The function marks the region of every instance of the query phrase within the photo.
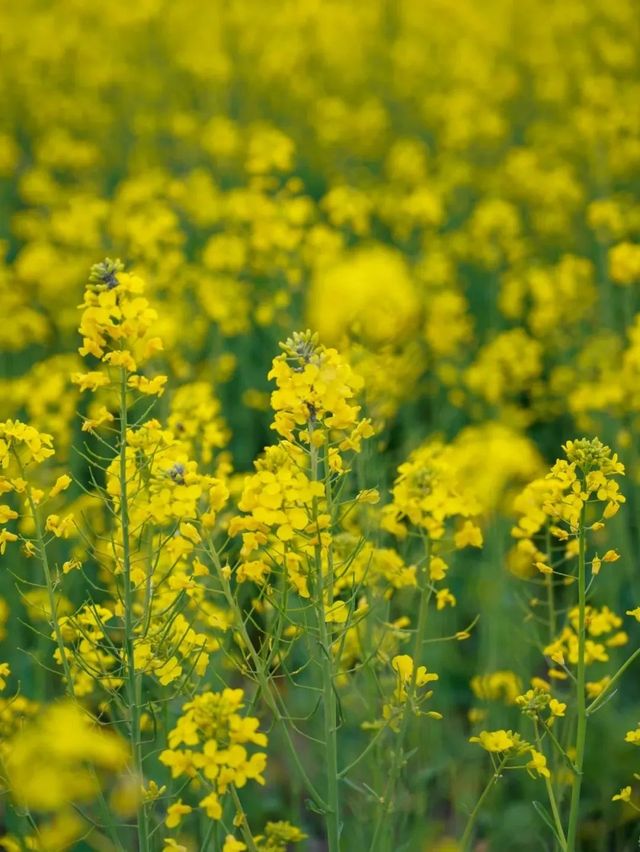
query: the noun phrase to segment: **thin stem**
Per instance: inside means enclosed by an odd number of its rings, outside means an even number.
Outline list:
[[[385,732],[386,728],[382,726],[371,739],[368,744],[356,758],[339,772],[339,778],[343,778],[349,774],[351,770],[363,760],[370,752],[379,740],[383,733]]]
[[[131,575],[131,554],[130,550],[126,452],[127,446],[128,413],[127,404],[127,370],[122,366],[120,386],[120,436],[119,459],[120,499],[120,520],[122,537],[124,633],[124,641],[127,697],[130,715],[130,726],[129,733],[132,751],[134,771],[141,785],[144,784],[143,759],[140,724],[141,685],[135,669],[134,648],[134,628],[133,595]],[[149,838],[148,823],[145,803],[141,802],[138,808],[137,821],[138,847],[141,852],[149,852]]]
[[[554,791],[552,782],[550,777],[545,776],[544,778],[547,794],[553,817],[558,839],[560,843],[562,852],[566,852],[566,840]],[[538,752],[543,753],[543,748],[537,722],[534,720],[535,735]]]
[[[35,528],[38,550],[42,564],[51,616],[51,622],[66,681],[66,690],[70,697],[74,697],[74,689],[72,676],[61,630],[57,614],[57,604],[44,536],[40,515],[33,496],[31,486],[27,484],[26,495]],[[17,453],[15,454],[22,476],[25,480],[23,467]]]
[[[586,713],[588,716],[595,712],[604,702],[605,698],[626,670],[635,660],[640,654],[640,648],[638,648],[620,667],[607,684],[602,691],[592,702],[587,708]]]
[[[230,789],[237,813],[241,819],[240,828],[248,850],[251,852],[258,852],[254,839],[247,822],[246,816],[237,792],[235,786],[231,785]]]
[[[585,518],[586,510],[583,505],[580,518],[579,540],[578,581],[578,604],[579,610],[578,633],[578,661],[576,690],[577,688],[577,726],[575,746],[576,755],[575,766],[576,773],[573,780],[567,838],[567,852],[574,852],[577,832],[586,738],[587,721],[585,685],[586,600],[585,531]]]
[[[547,590],[547,597],[549,636],[549,642],[553,642],[555,638],[556,624],[555,601],[553,579],[554,574],[546,574],[545,579]],[[546,550],[547,564],[551,564],[552,557],[551,546],[551,537],[549,527],[547,524],[546,535]]]
[[[575,774],[576,769],[574,764],[565,750],[545,720],[540,720],[552,742],[569,769]]]
[[[419,610],[413,650],[413,670],[397,740],[397,746],[394,753],[390,774],[381,803],[381,808],[378,815],[370,848],[370,852],[375,852],[385,832],[388,833],[391,826],[387,820],[389,813],[393,795],[404,764],[404,743],[407,735],[411,714],[411,704],[415,695],[417,673],[422,653],[427,622],[428,609],[431,596],[431,589],[428,585],[428,575],[430,556],[430,544],[429,539],[424,537],[425,558],[418,570],[418,587],[420,594]]]
[[[460,844],[462,852],[466,852],[469,847],[477,818],[484,802],[494,786],[501,777],[500,773],[507,759],[503,758],[489,780],[468,819]]]
[[[327,572],[326,581],[323,573],[321,532],[318,520],[318,501],[315,497],[312,504],[313,520],[316,528],[315,561],[315,575],[313,579],[321,656],[321,670],[323,697],[323,721],[326,756],[327,782],[326,793],[327,807],[325,817],[329,852],[340,852],[340,818],[339,777],[337,747],[337,706],[334,681],[334,660],[332,646],[325,615],[333,602],[333,557],[331,545],[329,545],[327,555]],[[317,446],[312,444],[310,452],[311,464],[311,477],[313,481],[319,481]],[[331,501],[331,486],[328,474],[328,465],[326,465],[327,475],[325,479],[325,491],[329,514],[333,516]]]

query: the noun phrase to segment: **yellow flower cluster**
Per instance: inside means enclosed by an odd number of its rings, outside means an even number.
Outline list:
[[[389,699],[383,704],[381,720],[364,723],[363,728],[374,730],[387,726],[397,734],[401,729],[402,724],[408,712],[420,717],[442,719],[442,713],[422,709],[424,704],[432,698],[433,690],[423,688],[429,684],[439,680],[439,675],[428,671],[424,665],[416,666],[412,657],[406,654],[394,656],[391,661],[391,668],[395,676],[394,687]]]
[[[516,698],[515,702],[524,714],[532,718],[537,719],[542,717],[543,713],[547,714],[547,724],[550,725],[555,718],[564,717],[568,705],[551,696],[547,689],[539,687],[534,687]]]
[[[160,755],[160,761],[170,769],[173,778],[185,777],[194,789],[207,792],[197,803],[209,819],[221,820],[223,810],[223,799],[231,787],[241,789],[250,779],[264,785],[263,773],[266,766],[266,753],[256,752],[249,756],[246,746],[249,742],[263,748],[268,744],[266,735],[258,731],[259,719],[241,714],[244,696],[243,690],[226,688],[221,693],[205,692],[186,703],[174,729],[168,733],[168,747]],[[179,825],[183,817],[194,809],[180,801],[169,806],[165,823],[171,828]]]
[[[632,786],[628,785],[620,789],[620,791],[612,797],[612,801],[620,801],[632,807],[636,812],[640,813],[640,806],[632,800]],[[629,743],[633,745],[640,746],[640,723],[635,729],[628,731],[625,736],[625,742]],[[639,775],[634,772],[634,779],[639,780]]]
[[[257,852],[287,852],[291,844],[301,842],[308,837],[298,828],[286,821],[278,821],[276,822],[267,822],[264,829],[264,834],[253,836],[253,845]],[[226,836],[221,852],[245,852],[248,848],[246,844],[230,835]]]
[[[469,519],[479,514],[480,508],[475,496],[468,491],[460,474],[455,453],[448,447],[437,441],[431,441],[412,453],[408,460],[399,466],[398,474],[392,489],[392,503],[385,511],[384,524],[387,529],[403,538],[407,533],[408,525],[422,530],[433,541],[441,540],[447,530],[447,522],[452,519],[465,519],[453,536],[456,548],[471,546],[482,547],[482,534],[480,528]]]
[[[192,521],[199,517],[205,526],[214,526],[217,512],[224,506],[228,497],[228,491],[224,479],[199,473],[198,463],[189,457],[188,444],[178,438],[168,429],[163,428],[158,420],[150,419],[137,428],[127,429],[126,468],[129,479],[127,489],[131,518],[136,525],[151,522],[159,527],[182,521]],[[107,469],[107,492],[118,510],[121,491],[119,460],[114,458]],[[189,544],[189,534],[182,534],[188,552],[193,550],[193,541]]]
[[[209,383],[203,382],[193,382],[180,386],[171,396],[170,412],[167,418],[167,427],[184,446],[190,458],[199,458],[204,466],[211,465],[215,453],[226,447],[229,437],[229,432],[221,412],[221,405]]]
[[[3,782],[12,799],[22,808],[50,815],[50,820],[42,825],[36,837],[36,849],[55,848],[68,849],[85,834],[90,824],[82,815],[80,807],[86,808],[110,791],[112,798],[119,795],[118,784],[123,785],[130,755],[126,743],[116,734],[98,723],[73,702],[60,702],[42,708],[35,719],[20,727],[8,742],[4,762]],[[21,848],[18,839],[12,848]]]
[[[543,575],[550,575],[558,568],[559,562],[554,561],[552,542],[563,549],[563,559],[572,558],[578,553],[577,533],[583,513],[592,512],[596,504],[604,504],[598,518],[589,517],[590,529],[597,531],[603,528],[605,521],[614,516],[625,499],[614,477],[624,474],[624,466],[599,439],[568,441],[564,448],[567,458],[557,460],[546,477],[530,483],[514,501],[514,509],[520,516],[512,532],[517,541],[517,553],[511,564],[519,574],[533,564]],[[612,550],[606,552],[602,558],[595,556],[592,565],[593,574],[598,574],[602,562],[616,562],[617,554]]]
[[[508,730],[501,729],[493,731],[481,731],[478,736],[472,736],[469,741],[477,744],[486,751],[499,756],[500,766],[507,766],[511,769],[518,768],[523,768],[533,777],[550,777],[551,773],[547,766],[546,757],[518,734]],[[524,755],[529,755],[530,759],[527,763],[516,767],[509,761],[521,759]]]
[[[490,672],[483,675],[477,675],[472,678],[470,685],[475,696],[479,699],[485,701],[501,701],[508,705],[514,704],[522,688],[522,682],[516,673],[508,670]]]
[[[111,383],[108,367],[122,368],[128,387],[144,394],[161,396],[168,377],[159,375],[151,379],[138,372],[154,355],[164,349],[161,338],[153,334],[158,316],[143,294],[145,289],[144,281],[138,276],[123,272],[123,263],[108,259],[92,267],[88,285],[85,290],[82,315],[79,331],[84,340],[78,352],[84,357],[91,355],[107,366],[106,370],[72,374],[72,381],[83,391],[88,389],[95,391]]]
[[[311,480],[305,471],[308,461],[305,452],[286,441],[266,449],[263,457],[255,462],[256,472],[245,479],[242,495],[237,507],[247,514],[232,518],[228,533],[235,535],[242,531],[241,562],[235,573],[239,582],[263,582],[275,565],[283,563],[291,583],[304,598],[309,596],[304,555],[312,552],[319,530],[326,529],[330,518],[323,512],[312,525],[312,507],[326,495],[323,482]]]
[[[317,336],[308,331],[295,334],[282,345],[283,353],[275,358],[268,378],[275,380],[277,388],[272,394],[271,403],[276,415],[272,428],[289,442],[295,438],[320,448],[335,435],[335,446],[330,447],[329,465],[335,470],[340,470],[342,464],[340,452],[359,451],[362,439],[369,437],[374,433],[369,420],[358,420],[360,407],[355,401],[356,394],[362,388],[363,382],[335,350],[319,345]]]
[[[400,465],[392,490],[392,502],[382,509],[382,527],[402,539],[414,530],[428,542],[429,555],[427,569],[429,581],[436,584],[446,578],[449,566],[442,554],[447,545],[457,549],[483,546],[483,536],[477,521],[481,506],[462,478],[456,450],[437,441],[430,441],[413,452],[407,461]],[[455,597],[445,588],[437,591],[437,605],[439,609],[456,603]]]
[[[573,429],[617,444],[629,475],[625,496],[635,508],[640,470],[640,245],[637,10],[633,0],[443,2],[284,2],[276,12],[261,0],[85,3],[80,0],[23,0],[0,7],[3,54],[0,130],[0,298],[5,318],[0,330],[0,554],[6,554],[0,589],[0,635],[21,694],[0,702],[0,755],[9,767],[13,745],[37,765],[45,792],[58,789],[37,760],[59,765],[32,715],[47,719],[47,701],[67,693],[72,708],[56,721],[66,730],[118,730],[131,741],[126,771],[78,754],[78,784],[91,767],[104,795],[63,801],[52,811],[6,796],[7,852],[88,846],[157,852],[164,820],[171,829],[192,812],[184,839],[166,838],[165,849],[281,850],[304,835],[290,824],[274,822],[253,838],[231,782],[224,794],[217,787],[246,744],[188,722],[172,754],[193,751],[192,762],[170,781],[154,750],[175,726],[177,707],[210,698],[211,684],[241,686],[283,750],[272,791],[246,805],[261,827],[277,801],[310,800],[314,813],[303,817],[310,845],[438,848],[450,842],[438,814],[453,828],[470,809],[445,778],[429,791],[428,812],[414,819],[429,774],[406,771],[410,745],[439,766],[451,759],[449,735],[425,741],[420,726],[431,667],[469,684],[495,728],[521,707],[537,735],[527,743],[508,730],[482,732],[495,764],[551,771],[549,814],[559,847],[632,842],[629,821],[614,826],[593,768],[590,711],[613,699],[597,720],[604,750],[616,735],[613,708],[626,712],[628,661],[615,668],[628,638],[616,605],[640,621],[633,584],[638,528],[618,484],[622,463],[599,441],[572,441],[547,477],[542,456]],[[527,778],[513,780],[499,818],[482,820],[476,845],[501,848],[526,790]],[[320,334],[294,333],[273,365],[273,430],[279,443],[258,457],[270,431],[264,352],[307,324]],[[523,637],[551,666],[550,683],[524,675]],[[380,700],[383,719],[361,754],[361,721]],[[456,600],[481,633],[464,655],[457,649],[473,628],[457,624]],[[445,586],[455,559],[473,568],[451,590]],[[514,527],[508,574],[500,576],[506,525]],[[107,248],[112,258],[95,265],[83,289],[84,272]],[[604,586],[615,612],[595,597]]]
[[[622,619],[604,605],[601,609],[588,606],[586,610],[586,629],[588,637],[585,643],[585,659],[587,665],[597,662],[605,662],[609,661],[608,648],[616,648],[627,644],[629,640],[628,634],[618,629],[622,624]],[[562,630],[559,636],[543,649],[543,654],[559,666],[576,665],[578,658],[578,610],[575,606],[568,614],[569,623]],[[554,668],[550,670],[550,676],[564,680],[567,676],[566,672]]]

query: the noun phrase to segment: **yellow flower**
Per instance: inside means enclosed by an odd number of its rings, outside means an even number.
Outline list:
[[[3,528],[0,532],[0,555],[4,555],[6,548],[6,544],[8,543],[17,541],[18,536]]]
[[[635,745],[640,745],[640,727],[635,730],[630,731],[626,732],[625,741],[631,743]]]
[[[547,767],[546,757],[544,755],[533,748],[530,749],[531,759],[526,765],[527,770],[532,774],[534,772],[543,777],[549,778],[551,773]]]
[[[483,543],[483,538],[481,530],[478,526],[467,520],[461,529],[454,534],[454,543],[456,547],[460,549],[467,546],[482,547]]]
[[[113,414],[103,405],[98,408],[93,417],[88,417],[84,419],[82,426],[82,431],[92,432],[106,423],[113,422],[115,418]]]
[[[511,731],[501,729],[492,732],[488,731],[482,731],[478,736],[474,736],[469,739],[469,742],[478,744],[487,751],[492,752],[504,752],[510,750],[517,744]]]
[[[448,564],[440,557],[434,556],[430,558],[429,567],[429,576],[432,581],[436,582],[445,578],[448,568]]]
[[[175,656],[173,656],[165,661],[158,661],[154,666],[154,672],[160,683],[164,686],[168,685],[178,679],[182,674],[182,667]]]
[[[75,523],[73,514],[70,513],[63,518],[61,518],[56,514],[51,514],[46,518],[45,527],[46,530],[52,532],[56,537],[66,539],[75,529]]]
[[[414,660],[408,655],[397,655],[392,658],[391,665],[397,674],[397,680],[395,689],[393,693],[393,701],[402,706],[410,697],[409,689],[413,686],[416,693],[422,687],[439,679],[438,674],[428,672],[425,666],[418,666],[414,674]],[[440,714],[434,712],[427,714],[441,719]],[[423,698],[429,698],[432,693],[428,692]],[[422,700],[423,695],[416,695],[417,699]]]
[[[0,663],[0,690],[4,690],[6,686],[6,679],[10,676],[11,672],[9,664],[5,662],[6,663]]]
[[[622,788],[621,788],[618,794],[616,794],[612,797],[612,801],[620,801],[630,803],[632,790],[631,786],[627,786]]]
[[[133,375],[128,378],[128,386],[139,391],[141,394],[149,395],[162,396],[168,377],[164,375],[158,375],[151,379],[140,375]]]
[[[481,675],[475,675],[471,680],[470,685],[473,692],[476,697],[483,700],[503,701],[509,705],[515,702],[522,689],[522,683],[517,674],[509,670],[500,670]]]
[[[77,384],[80,391],[90,390],[95,391],[99,388],[108,385],[110,382],[108,375],[97,371],[91,371],[86,373],[75,372],[71,376],[72,383]]]
[[[243,852],[247,849],[246,845],[242,842],[234,838],[233,835],[226,835],[223,846],[222,852]]]
[[[437,590],[436,595],[436,606],[439,611],[449,605],[453,607],[456,605],[456,597],[446,588],[444,589]]]
[[[212,792],[199,802],[200,807],[204,808],[208,817],[213,820],[220,820],[222,817],[222,806],[216,793]]]
[[[188,847],[180,844],[173,838],[165,838],[163,841],[163,848],[162,852],[188,852]]]
[[[611,549],[606,551],[602,558],[602,562],[614,562],[620,559],[620,554],[616,551]]]
[[[18,518],[18,513],[10,508],[10,506],[6,505],[0,505],[0,524],[4,524],[11,520]]]
[[[54,485],[51,489],[49,493],[49,497],[52,498],[56,496],[60,493],[68,488],[72,481],[70,476],[64,474],[58,477]]]
[[[333,623],[344,624],[347,620],[349,616],[349,607],[342,601],[336,601],[326,610],[325,617],[326,623]]]
[[[136,362],[128,350],[117,350],[105,354],[102,359],[104,363],[110,364],[112,366],[118,366],[122,367],[129,372],[134,372],[137,370],[137,366]]]
[[[181,824],[183,816],[191,813],[193,809],[189,805],[183,804],[181,798],[177,802],[172,804],[168,807],[165,821],[165,825],[169,828],[174,828]]]

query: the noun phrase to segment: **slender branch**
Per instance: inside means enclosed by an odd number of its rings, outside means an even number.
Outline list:
[[[605,698],[626,670],[636,659],[640,654],[640,646],[621,666],[606,685],[602,691],[588,706],[586,710],[587,717],[592,714],[604,703]]]
[[[574,852],[577,832],[585,750],[587,722],[585,683],[586,603],[586,585],[585,542],[586,533],[585,520],[586,509],[583,505],[580,518],[579,540],[578,581],[578,604],[579,610],[578,633],[578,661],[576,689],[577,693],[577,726],[575,746],[576,753],[575,768],[576,773],[573,780],[567,837],[567,852]]]
[[[553,789],[553,785],[550,777],[546,776],[544,778],[547,794],[553,817],[558,840],[560,843],[562,852],[566,852],[567,843],[562,824],[555,794]],[[540,753],[543,753],[543,749],[538,725],[536,720],[534,720],[535,735],[537,748]]]
[[[464,832],[462,836],[460,845],[462,852],[466,852],[469,848],[476,820],[484,802],[494,786],[501,777],[501,771],[506,761],[506,757],[499,763],[484,789],[468,819]]]
[[[120,495],[120,520],[122,540],[124,633],[127,696],[130,716],[130,737],[134,770],[140,784],[144,784],[143,759],[140,725],[141,683],[136,673],[134,651],[134,624],[128,501],[127,460],[126,454],[127,446],[128,413],[127,406],[127,372],[123,366],[120,371],[120,430],[119,463]],[[138,806],[137,822],[138,845],[140,852],[149,852],[149,834],[145,801]]]
[[[35,529],[39,555],[42,564],[51,616],[51,622],[55,639],[61,659],[61,663],[65,676],[67,693],[74,698],[74,688],[72,676],[57,613],[57,602],[48,557],[41,517],[34,499],[31,486],[26,479],[23,466],[18,454],[14,451],[22,478],[27,481],[26,494]]]
[[[327,611],[333,603],[333,552],[330,544],[327,551],[327,576],[325,581],[323,569],[321,531],[318,519],[318,500],[314,497],[312,505],[313,520],[316,530],[316,542],[314,550],[315,574],[313,578],[313,586],[315,593],[315,604],[321,653],[321,671],[323,695],[323,713],[324,737],[326,753],[327,780],[326,797],[328,806],[325,817],[329,852],[340,852],[340,804],[338,784],[339,780],[337,749],[337,708],[334,679],[334,658],[326,618]],[[312,442],[310,451],[311,465],[311,477],[314,482],[319,480],[317,447]],[[333,518],[333,508],[331,504],[331,486],[328,475],[325,479],[325,492],[329,513]]]
[[[381,800],[381,808],[378,815],[370,848],[370,852],[375,852],[378,848],[384,832],[388,832],[390,826],[386,824],[391,806],[392,798],[404,764],[404,743],[407,735],[411,713],[411,705],[413,701],[416,689],[417,674],[422,652],[427,622],[428,609],[432,593],[432,589],[428,582],[430,547],[429,539],[425,536],[423,540],[425,548],[425,561],[418,567],[419,575],[418,587],[420,594],[420,600],[418,617],[413,650],[413,669],[398,735],[397,744],[394,754],[388,782]]]

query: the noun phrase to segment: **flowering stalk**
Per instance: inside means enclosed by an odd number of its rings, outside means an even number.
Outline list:
[[[327,779],[327,806],[325,815],[329,852],[339,852],[340,844],[340,807],[338,783],[339,777],[337,750],[337,709],[334,679],[334,658],[326,620],[327,610],[333,605],[333,557],[331,543],[327,549],[328,569],[326,579],[323,575],[321,533],[319,521],[318,500],[315,496],[312,505],[312,522],[316,530],[316,541],[314,550],[315,564],[315,575],[313,579],[321,656],[323,703],[324,738],[326,753]],[[310,449],[312,481],[318,481],[318,448],[312,443]],[[329,472],[327,468],[325,480],[325,491],[329,516],[333,516]],[[310,421],[309,428],[311,434],[313,425]]]
[[[566,852],[567,846],[566,837],[564,831],[556,797],[553,787],[552,779],[550,775],[545,775],[544,780],[550,807],[552,812],[557,838],[560,844],[561,852]],[[534,719],[535,738],[538,751],[543,753],[542,742],[537,721]]]
[[[388,783],[386,786],[376,824],[370,850],[375,852],[384,836],[389,834],[392,827],[392,817],[388,819],[392,800],[405,761],[404,746],[408,731],[412,705],[416,694],[419,665],[424,643],[429,605],[432,591],[428,581],[428,574],[430,559],[430,544],[428,536],[423,535],[425,550],[425,558],[418,570],[417,582],[420,599],[418,617],[413,649],[413,668],[409,685],[407,698],[404,708]]]
[[[582,783],[587,724],[587,714],[585,684],[586,596],[586,570],[585,551],[586,523],[585,519],[586,509],[583,505],[581,512],[579,529],[578,586],[578,651],[576,688],[577,692],[577,719],[575,773],[573,781],[567,836],[567,848],[569,852],[573,852],[575,845],[579,813],[581,787]]]
[[[65,676],[66,690],[70,697],[74,697],[74,689],[72,675],[67,657],[63,638],[57,613],[57,602],[44,536],[40,514],[33,496],[31,486],[27,483],[26,490],[27,500],[34,525],[38,552],[43,569],[51,617],[51,624]],[[22,474],[23,471],[19,456],[14,453]]]
[[[480,796],[468,819],[460,844],[462,852],[469,849],[476,821],[479,813],[486,799],[496,783],[501,777],[501,771],[508,759],[504,756],[497,766]]]
[[[229,787],[236,810],[236,817],[240,824],[241,831],[245,841],[248,852],[258,852],[256,844],[247,822],[246,816],[234,784]]]
[[[144,783],[140,717],[141,689],[140,679],[136,672],[134,653],[134,622],[130,548],[126,450],[127,446],[128,413],[127,400],[127,371],[125,367],[120,367],[120,418],[119,463],[120,493],[120,516],[122,543],[124,641],[127,693],[130,717],[129,722],[129,733],[132,752],[134,772],[140,784]],[[138,806],[137,821],[138,844],[140,852],[145,852],[150,848],[146,805],[143,799]]]
[[[515,700],[525,713],[533,718],[535,724],[541,723],[556,749],[572,771],[571,792],[565,844],[549,772],[541,771],[545,778],[558,841],[569,852],[575,852],[583,777],[588,715],[600,705],[612,682],[608,677],[597,684],[587,684],[587,666],[596,661],[608,661],[607,646],[614,647],[629,641],[625,632],[617,632],[605,642],[597,640],[619,627],[623,621],[607,607],[600,609],[587,605],[587,594],[604,564],[617,561],[619,554],[611,548],[600,557],[596,552],[590,562],[590,578],[587,577],[586,547],[588,530],[600,531],[626,500],[614,478],[624,474],[624,467],[613,452],[598,439],[569,440],[563,447],[567,459],[558,459],[547,476],[530,484],[517,500],[522,517],[513,531],[522,554],[530,559],[551,588],[554,576],[573,576],[558,570],[559,566],[577,557],[577,605],[569,607],[559,635],[543,648],[543,654],[557,667],[548,669],[550,677],[565,680],[568,673],[574,684],[576,719],[573,762],[552,731],[553,716],[563,717],[567,705],[551,695],[551,687],[539,678],[535,687]],[[557,613],[549,598],[549,623],[551,637]],[[587,707],[587,687],[592,691],[599,688],[599,696]],[[544,530],[546,543],[545,552],[540,551],[536,541]],[[555,559],[550,536],[557,540]],[[615,675],[616,680],[629,664],[629,660]],[[601,517],[591,518],[597,506]],[[543,710],[552,714],[546,718],[541,715]],[[575,666],[575,676],[569,666]]]

